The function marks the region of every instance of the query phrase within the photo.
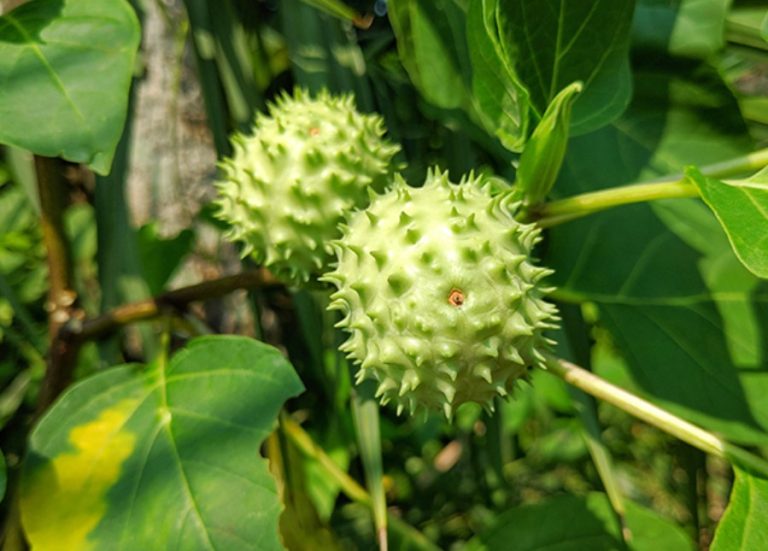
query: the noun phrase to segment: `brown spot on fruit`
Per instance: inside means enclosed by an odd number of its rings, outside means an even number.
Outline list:
[[[448,297],[448,301],[452,306],[456,307],[460,307],[464,304],[465,300],[465,295],[461,290],[457,289],[452,289]]]

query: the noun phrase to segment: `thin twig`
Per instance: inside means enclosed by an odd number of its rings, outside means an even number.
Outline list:
[[[101,315],[83,320],[73,316],[63,325],[59,327],[52,346],[52,350],[66,351],[69,368],[52,380],[45,400],[38,403],[40,413],[69,385],[78,350],[85,342],[103,337],[129,324],[152,319],[171,313],[182,312],[190,303],[219,297],[239,289],[269,288],[283,286],[266,269],[257,269],[204,282],[164,293],[149,299],[123,305]]]
[[[101,315],[82,321],[74,321],[62,329],[62,338],[69,341],[82,342],[100,338],[113,332],[122,327],[132,323],[156,318],[167,313],[183,311],[190,303],[219,297],[239,289],[271,288],[283,286],[266,269],[256,269],[204,282],[170,291],[149,299],[123,305]]]

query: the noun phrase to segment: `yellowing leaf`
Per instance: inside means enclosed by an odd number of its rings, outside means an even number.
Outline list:
[[[96,526],[106,511],[107,503],[105,497],[107,492],[119,478],[122,464],[134,449],[135,436],[123,430],[124,424],[135,408],[137,399],[126,399],[103,411],[95,421],[74,428],[70,431],[69,440],[74,448],[73,452],[59,455],[37,472],[32,473],[22,497],[23,522],[27,536],[34,549],[39,551],[56,550],[80,551],[92,548],[87,539],[88,535]]]
[[[286,399],[304,388],[293,369],[279,350],[249,338],[229,336],[210,336],[192,340],[168,362],[160,362],[147,369],[130,365],[104,370],[73,385],[57,401],[30,434],[28,453],[22,468],[21,503],[23,525],[35,551],[112,551],[223,550],[278,551],[282,549],[277,525],[282,507],[266,460],[257,451],[274,426],[279,411]]]

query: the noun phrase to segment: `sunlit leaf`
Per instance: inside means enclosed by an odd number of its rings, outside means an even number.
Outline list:
[[[283,402],[303,389],[293,369],[276,349],[245,337],[216,337],[194,339],[165,366],[161,364],[144,371],[130,365],[107,370],[70,388],[34,429],[24,469],[21,500],[23,526],[34,549],[154,550],[177,549],[281,549],[277,529],[280,507],[274,482],[258,449],[271,429]]]
[[[133,10],[126,0],[38,0],[28,3],[0,17],[0,142],[17,146],[45,156],[60,156],[70,161],[85,163],[102,175],[108,173],[126,116],[129,88],[140,37],[140,28]]]
[[[762,548],[768,540],[768,481],[736,468],[735,480],[728,506],[720,521],[710,551],[748,551]]]
[[[736,254],[746,267],[761,278],[768,278],[768,168],[745,180],[723,182],[703,176],[697,169],[691,169],[687,171],[687,178],[698,187],[704,200],[716,215],[727,235]]]

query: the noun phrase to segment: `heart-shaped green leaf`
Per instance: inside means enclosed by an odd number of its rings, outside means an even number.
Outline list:
[[[0,18],[0,143],[11,144],[45,156],[60,156],[73,162],[86,163],[99,174],[108,174],[125,120],[130,84],[140,37],[139,23],[128,2],[124,0],[37,0],[25,4]]]
[[[22,520],[28,538],[34,549],[101,550],[234,549],[281,550],[277,527],[281,505],[265,459],[259,456],[259,447],[273,426],[282,402],[303,390],[297,375],[278,350],[250,338],[217,336],[196,339],[174,357],[168,366],[159,365],[143,371],[129,365],[108,370],[75,385],[53,406],[33,432],[23,474],[21,496]]]
[[[588,3],[581,0],[519,0],[498,2],[497,13],[497,26],[506,61],[529,92],[531,103],[538,117],[542,116],[547,107],[561,90],[575,81],[584,83],[584,91],[574,105],[571,121],[571,133],[579,134],[601,127],[620,115],[629,103],[632,85],[628,58],[630,27],[634,4],[634,0],[594,0]]]

